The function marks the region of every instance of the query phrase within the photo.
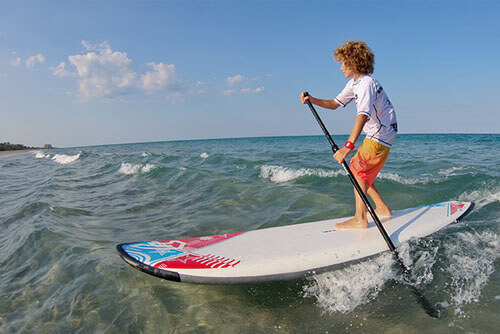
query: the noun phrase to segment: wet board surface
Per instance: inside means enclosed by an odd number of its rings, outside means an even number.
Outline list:
[[[344,221],[350,217],[243,232],[230,233],[219,235],[119,244],[117,249],[121,257],[129,264],[139,270],[158,277],[174,281],[209,284],[236,284],[266,282],[298,278],[329,270],[389,250],[373,221],[367,229],[356,229],[342,230],[334,228],[335,223]],[[384,228],[396,247],[409,239],[425,237],[460,219],[472,209],[474,203],[452,201],[395,211],[391,219],[383,222]]]

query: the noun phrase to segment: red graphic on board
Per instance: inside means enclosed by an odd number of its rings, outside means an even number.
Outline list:
[[[460,204],[450,203],[450,215],[452,215],[463,208],[466,205],[464,204]]]
[[[154,266],[160,269],[207,269],[226,268],[233,267],[240,263],[240,261],[234,259],[208,254],[210,255],[201,255],[192,253],[170,260],[164,261]]]
[[[197,238],[179,239],[159,241],[161,243],[181,252],[177,257],[160,262],[155,265],[156,268],[163,269],[204,269],[225,268],[234,267],[241,262],[238,260],[209,254],[205,255],[196,254],[195,251],[208,246],[219,243],[239,235],[246,232],[238,232],[219,235],[199,237]]]

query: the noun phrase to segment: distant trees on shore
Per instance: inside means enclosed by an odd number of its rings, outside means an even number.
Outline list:
[[[40,149],[54,149],[54,147],[50,144],[46,144],[45,143],[43,147],[31,147],[25,146],[21,144],[13,144],[9,142],[3,142],[5,143],[0,143],[0,151],[6,151],[21,150]]]
[[[5,142],[7,143],[0,143],[0,151],[4,151],[19,150],[33,149],[33,147],[27,147],[23,145],[19,144],[13,144],[9,142]]]

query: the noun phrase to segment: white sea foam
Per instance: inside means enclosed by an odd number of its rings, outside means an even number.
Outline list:
[[[306,176],[333,177],[344,174],[344,171],[341,169],[333,171],[329,171],[321,169],[302,168],[296,169],[274,165],[262,165],[261,170],[260,177],[265,178],[278,183],[291,181],[298,178]],[[390,172],[381,172],[376,178],[388,180],[405,185],[428,184],[432,182],[438,183],[451,176],[461,175],[468,167],[452,167],[452,168],[440,170],[438,173],[439,176],[429,174],[425,174],[415,177],[406,176]]]
[[[335,271],[313,276],[310,280],[309,284],[303,287],[304,296],[315,298],[319,307],[328,313],[348,313],[376,298],[386,282],[391,279],[402,280],[407,284],[418,286],[432,283],[434,279],[433,268],[437,262],[439,250],[444,251],[449,262],[445,264],[441,272],[449,273],[450,277],[444,288],[448,295],[447,299],[438,303],[442,308],[453,307],[456,315],[466,315],[463,309],[464,305],[480,302],[482,293],[495,269],[494,265],[500,256],[500,239],[497,233],[489,231],[479,232],[457,232],[456,237],[449,239],[443,247],[435,245],[432,240],[422,239],[400,245],[398,252],[404,264],[412,268],[410,277],[401,277],[393,271],[392,266],[394,260],[392,254],[384,253],[373,259]],[[414,242],[418,243],[419,247],[414,248]],[[494,299],[499,300],[500,296],[496,295]]]
[[[437,183],[441,182],[452,176],[465,175],[470,168],[466,166],[461,166],[459,167],[453,167],[439,170],[436,174],[423,174],[419,176],[415,177],[404,176],[399,174],[388,172],[380,172],[377,178],[382,179],[390,180],[400,184],[409,185],[421,184],[425,185],[432,182]]]
[[[120,165],[119,173],[126,175],[134,175],[142,173],[147,173],[157,168],[157,165],[153,164],[134,164],[122,162],[121,167]]]
[[[433,244],[431,239],[415,239],[410,242],[402,243],[398,248],[399,257],[407,268],[411,268],[409,275],[405,275],[399,278],[406,284],[410,284],[416,286],[423,284],[427,284],[433,282],[434,276],[432,269],[438,258],[439,247]],[[413,247],[416,243],[419,247]]]
[[[384,179],[393,181],[400,184],[409,185],[421,184],[425,185],[432,182],[437,183],[441,182],[452,176],[463,175],[466,173],[467,167],[453,167],[446,169],[442,169],[437,172],[437,175],[431,174],[423,174],[417,177],[411,177],[389,172],[382,172],[376,177],[379,179]]]
[[[428,184],[429,182],[436,181],[436,179],[431,176],[427,175],[423,175],[420,178],[404,176],[398,174],[387,172],[382,172],[378,174],[377,178],[380,179],[384,179],[394,181],[394,182],[406,185],[424,184]]]
[[[151,156],[151,153],[149,152],[143,152],[142,155],[142,157],[146,157]]]
[[[40,151],[36,151],[34,152],[35,156],[36,159],[49,158],[50,156],[50,154],[46,154]]]
[[[325,178],[330,178],[345,174],[344,169],[330,170],[307,168],[301,168],[297,169],[275,165],[264,165],[260,167],[260,178],[269,179],[274,182],[279,183],[292,181],[301,177],[314,176]],[[397,183],[406,185],[423,184],[427,184],[431,182],[438,182],[438,179],[430,175],[423,175],[420,177],[410,177],[388,172],[383,172],[378,175],[378,179],[384,179],[393,181]]]
[[[450,260],[450,264],[447,269],[451,277],[450,291],[452,304],[455,305],[455,314],[463,314],[462,305],[480,301],[482,290],[495,270],[494,263],[500,255],[500,239],[498,235],[492,232],[486,231],[480,233],[470,232],[458,233],[456,238],[453,243],[449,243],[446,248],[447,256]]]
[[[141,169],[141,172],[146,173],[147,173],[155,169],[156,167],[157,169],[157,165],[153,164],[148,164],[144,165]]]
[[[438,171],[439,174],[444,176],[447,177],[459,175],[463,175],[465,173],[460,173],[467,170],[471,168],[470,167],[464,166],[460,166],[458,167],[453,167],[446,169],[442,169]]]
[[[136,174],[139,172],[142,165],[139,164],[133,165],[129,163],[122,162],[121,167],[120,165],[119,173],[126,175],[131,175]]]
[[[205,152],[204,152],[199,156],[204,159],[205,159],[209,157],[209,155]]]
[[[52,160],[59,164],[63,165],[72,163],[78,160],[81,156],[81,153],[83,152],[81,152],[75,155],[57,154],[52,157]]]
[[[320,169],[302,168],[297,169],[274,165],[262,165],[261,168],[260,177],[265,179],[269,179],[274,182],[281,183],[291,181],[303,177],[311,176],[315,176],[323,178],[328,178],[333,177],[344,174],[343,170],[334,170],[332,171]]]
[[[335,271],[313,276],[310,283],[303,287],[305,297],[315,297],[319,307],[329,313],[341,312],[342,313],[349,313],[359,306],[364,305],[376,297],[381,290],[384,284],[395,275],[392,269],[392,265],[394,261],[392,254],[388,253],[384,253],[370,260],[346,267]]]
[[[464,192],[459,196],[458,200],[463,201],[470,201],[475,203],[476,210],[481,208],[491,203],[500,202],[500,191],[497,186],[496,189],[490,189],[492,188],[487,186],[479,190],[475,190],[470,192]]]

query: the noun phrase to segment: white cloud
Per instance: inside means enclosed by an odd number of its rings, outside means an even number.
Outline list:
[[[183,92],[177,91],[176,92],[172,92],[167,95],[165,99],[166,101],[174,103],[181,102],[185,102],[185,95]]]
[[[19,66],[21,63],[21,59],[22,58],[18,57],[17,58],[10,61],[9,64],[13,66]]]
[[[264,87],[259,87],[255,89],[248,88],[244,88],[240,89],[240,93],[245,94],[257,94],[263,91],[264,89]]]
[[[207,83],[200,81],[198,81],[195,85],[195,86],[190,89],[189,92],[190,95],[199,95],[204,94],[207,90]]]
[[[74,76],[75,74],[67,69],[66,68],[66,64],[65,62],[61,62],[58,66],[54,68],[55,67],[50,68],[52,69],[52,74],[55,76],[59,77]]]
[[[89,51],[98,49],[99,47],[99,45],[93,44],[91,44],[87,41],[83,40],[81,43],[84,48]],[[104,42],[100,45],[103,46],[108,46],[110,45],[106,42]]]
[[[128,58],[126,53],[112,50],[108,43],[103,43],[99,45],[92,45],[84,41],[81,43],[89,53],[74,55],[68,57],[69,61],[77,70],[76,77],[78,78],[79,94],[82,102],[86,102],[90,100],[102,98],[111,98],[115,96],[126,92],[135,85],[135,80],[136,74],[132,68],[132,60]],[[58,74],[66,73],[64,71],[65,65],[60,65],[55,69],[59,68]]]
[[[147,91],[162,90],[167,90],[178,91],[184,89],[184,82],[178,79],[175,65],[159,63],[159,64],[151,62],[146,65],[153,67],[154,71],[148,72],[141,77],[140,84],[141,88]]]
[[[226,78],[226,82],[229,87],[229,89],[222,91],[222,94],[227,96],[232,95],[237,93],[244,94],[256,94],[261,93],[264,89],[264,87],[253,88],[243,87],[245,88],[236,88],[233,86],[237,86],[241,87],[241,83],[248,83],[253,82],[259,80],[259,77],[253,78],[248,78],[241,74],[239,74],[234,76]]]
[[[206,90],[206,83],[199,81],[195,84],[189,85],[178,77],[176,65],[151,62],[145,64],[152,69],[139,77],[133,69],[132,61],[125,52],[113,51],[107,42],[96,45],[82,40],[83,52],[79,54],[68,56],[69,64],[62,62],[56,67],[51,68],[53,75],[59,77],[75,77],[78,84],[80,102],[88,102],[94,100],[113,99],[120,95],[142,91],[149,95],[156,91],[165,94],[165,101],[174,102],[183,102],[187,96],[203,94]]]
[[[224,95],[228,96],[233,94],[237,92],[235,89],[227,89],[229,90],[225,90],[221,93]]]
[[[37,54],[37,55],[29,57],[25,62],[26,67],[30,68],[35,66],[38,63],[42,63],[45,61],[45,57],[41,54]]]
[[[239,84],[243,82],[248,79],[246,77],[240,74],[236,75],[232,77],[229,77],[226,79],[227,83],[229,86],[233,86]]]

